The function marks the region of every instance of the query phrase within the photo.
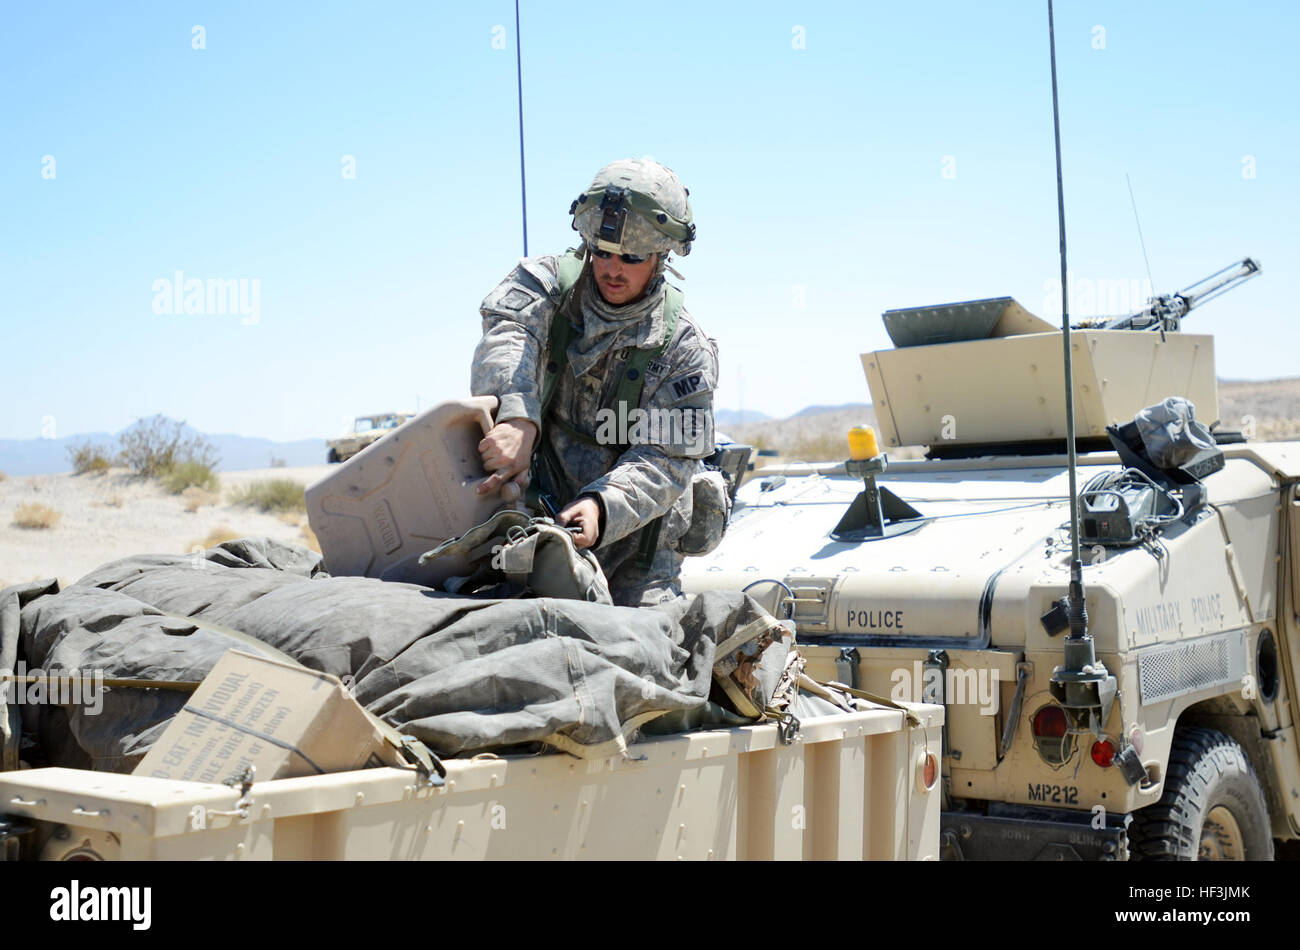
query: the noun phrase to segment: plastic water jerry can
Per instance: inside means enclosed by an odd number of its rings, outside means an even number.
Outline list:
[[[488,396],[445,402],[418,415],[370,445],[305,490],[309,523],[319,542],[327,570],[335,576],[366,576],[438,587],[448,576],[469,572],[469,562],[447,558],[423,568],[416,564],[421,554],[487,520],[497,510],[508,505],[519,493],[514,485],[505,486],[509,501],[500,490],[480,495],[475,488],[486,476],[477,446],[492,425],[498,399]]]

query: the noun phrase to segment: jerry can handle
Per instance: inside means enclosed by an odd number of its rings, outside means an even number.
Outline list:
[[[477,419],[485,436],[492,429],[495,424],[494,416],[499,407],[499,399],[494,396],[479,397],[476,401],[481,403],[477,407]]]

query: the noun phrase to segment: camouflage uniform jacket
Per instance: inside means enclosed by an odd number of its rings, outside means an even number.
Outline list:
[[[538,424],[542,439],[550,440],[567,484],[555,487],[562,507],[583,494],[597,497],[601,510],[601,533],[594,551],[606,574],[615,604],[634,605],[660,602],[680,593],[677,583],[682,557],[673,547],[690,524],[692,493],[686,489],[714,447],[712,396],[718,373],[716,345],[682,309],[670,346],[647,366],[641,397],[642,427],[631,414],[622,434],[610,406],[632,347],[657,348],[663,337],[663,297],[642,320],[630,323],[610,344],[589,371],[576,377],[571,363],[561,376],[552,400],[548,425],[541,418],[542,379],[551,324],[561,301],[556,256],[524,259],[482,303],[483,336],[475,352],[471,375],[472,395],[496,395],[500,401],[497,422],[523,418]],[[648,569],[635,564],[643,527],[664,514],[656,551]],[[569,433],[565,426],[602,442],[596,446]]]

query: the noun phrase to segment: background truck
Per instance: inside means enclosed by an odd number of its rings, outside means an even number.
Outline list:
[[[377,415],[359,416],[354,421],[352,431],[339,438],[327,441],[327,462],[331,464],[345,461],[412,418],[415,413],[382,413]]]

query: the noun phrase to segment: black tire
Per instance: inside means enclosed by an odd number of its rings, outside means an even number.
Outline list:
[[[1200,728],[1178,728],[1173,741],[1161,801],[1135,812],[1129,830],[1130,857],[1135,860],[1273,860],[1273,839],[1267,806],[1256,773],[1240,744],[1222,732]]]
[[[341,460],[335,448],[330,448],[327,455],[327,464],[332,464],[339,463]]]

